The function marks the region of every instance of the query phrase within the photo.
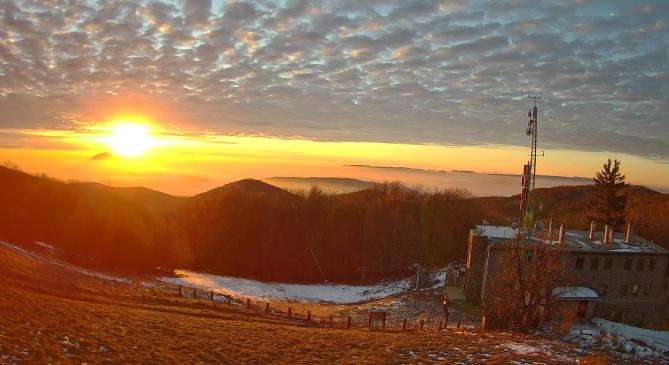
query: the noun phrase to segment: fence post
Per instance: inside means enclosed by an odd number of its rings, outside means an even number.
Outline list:
[[[406,330],[406,327],[407,321],[405,317],[403,321],[403,325],[402,329],[405,330]]]
[[[270,311],[270,305],[268,301],[266,304],[265,312],[266,311],[268,314]]]
[[[210,291],[210,300],[212,300],[213,302],[214,298],[214,292],[212,291]]]
[[[438,330],[441,331],[442,329],[442,321],[439,321],[439,323]]]
[[[230,295],[226,295],[227,302],[230,306],[231,303],[231,299],[232,300]]]
[[[247,304],[246,302],[247,306],[247,310],[248,308],[250,311],[251,307],[250,298],[247,298]]]
[[[424,320],[420,320],[419,324],[420,326],[420,330],[423,330],[424,324]]]
[[[350,329],[351,327],[351,318],[352,317],[348,316],[347,323],[347,328]]]
[[[192,297],[194,298],[198,297],[197,296],[196,288],[193,288],[193,292]]]
[[[372,316],[372,312],[370,310],[368,317],[368,328],[372,329],[371,328]]]
[[[329,317],[329,326],[332,327],[333,323],[333,317],[331,314]]]
[[[460,319],[458,319],[457,324],[457,328],[459,331],[461,324],[461,323]]]
[[[182,297],[182,286],[180,285],[179,284],[178,289],[179,297]]]
[[[288,318],[291,319],[292,317],[292,307],[289,307],[288,310]]]
[[[307,321],[311,321],[311,312],[312,311],[308,310],[307,317]]]
[[[385,331],[386,323],[386,313],[385,311],[383,316],[382,323],[382,327]]]

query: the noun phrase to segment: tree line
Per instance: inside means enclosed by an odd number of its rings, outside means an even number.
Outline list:
[[[434,268],[464,257],[468,230],[481,216],[467,191],[458,189],[434,190],[407,187],[397,183],[378,184],[375,188],[347,194],[329,193],[315,187],[305,192],[289,192],[256,180],[239,181],[181,201],[164,204],[164,199],[178,199],[166,195],[140,199],[142,194],[159,194],[146,190],[131,195],[119,188],[89,183],[67,183],[46,177],[29,175],[12,166],[0,167],[0,201],[4,202],[0,214],[0,239],[27,244],[40,240],[55,246],[64,258],[83,264],[118,270],[151,270],[155,268],[189,268],[213,273],[265,280],[297,282],[318,282],[324,279],[335,282],[362,283],[363,270],[367,282],[410,275],[410,264],[417,263]],[[175,208],[163,212],[146,205],[147,200]]]

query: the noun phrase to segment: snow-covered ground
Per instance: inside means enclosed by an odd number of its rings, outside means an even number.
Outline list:
[[[663,359],[669,361],[669,331],[660,331],[641,328],[619,323],[613,322],[599,318],[594,318],[593,323],[575,326],[572,330],[569,337],[574,341],[585,347],[604,347],[621,353],[634,355],[643,358],[648,358]]]
[[[186,286],[209,291],[213,291],[224,295],[241,296],[258,299],[271,299],[288,300],[302,302],[327,302],[341,304],[357,303],[375,300],[406,292],[411,289],[411,279],[404,279],[398,281],[365,286],[358,286],[335,284],[315,284],[311,285],[278,283],[269,283],[246,279],[201,273],[185,270],[176,270],[177,277],[161,277],[157,279],[170,284]],[[444,285],[446,271],[442,271],[437,276],[437,285]]]

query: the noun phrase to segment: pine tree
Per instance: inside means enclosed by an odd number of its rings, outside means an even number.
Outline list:
[[[620,173],[620,161],[608,159],[601,171],[597,172],[594,178],[595,185],[594,190],[594,194],[589,207],[589,217],[595,221],[605,223],[615,228],[619,228],[625,223],[625,211],[627,199],[626,195],[622,193],[622,189],[628,185],[625,181],[625,176]]]

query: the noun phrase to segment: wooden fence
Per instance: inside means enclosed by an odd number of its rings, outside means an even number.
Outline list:
[[[286,308],[273,307],[270,302],[259,300],[253,300],[247,297],[225,294],[184,286],[176,286],[176,292],[179,297],[189,299],[204,299],[218,303],[222,303],[248,311],[272,316],[316,326],[351,329],[352,328],[364,328],[386,330],[388,327],[404,331],[441,330],[449,329],[470,330],[477,328],[476,324],[461,319],[451,318],[446,324],[443,317],[439,318],[435,317],[423,318],[395,316],[393,321],[387,321],[391,316],[385,311],[369,311],[366,321],[354,316],[328,313],[318,313],[308,309],[298,313],[291,305]]]

